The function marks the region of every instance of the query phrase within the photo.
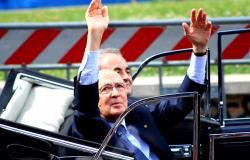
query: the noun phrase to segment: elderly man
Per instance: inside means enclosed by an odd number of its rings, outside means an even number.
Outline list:
[[[130,95],[132,86],[131,74],[126,62],[121,55],[115,55],[110,53],[112,56],[106,60],[102,56],[101,61],[99,50],[102,36],[108,25],[109,20],[107,7],[103,7],[100,0],[92,0],[85,15],[88,26],[88,39],[83,60],[79,70],[78,76],[75,80],[74,116],[72,125],[68,133],[71,136],[101,143],[117,118],[128,106],[127,95]],[[193,99],[181,98],[173,101],[163,101],[158,104],[152,109],[142,106],[132,111],[122,123],[123,134],[118,133],[113,136],[109,144],[110,145],[126,149],[134,153],[136,159],[151,159],[155,160],[160,159],[168,160],[173,158],[171,151],[161,131],[181,121],[192,109]],[[211,31],[211,23],[207,21],[206,15],[201,8],[196,16],[196,9],[193,9],[191,15],[191,25],[183,24],[184,31],[193,44],[193,53],[187,75],[184,79],[178,91],[180,92],[198,91],[201,95],[205,89],[204,81],[205,77],[206,50]],[[124,143],[124,134],[127,141]]]

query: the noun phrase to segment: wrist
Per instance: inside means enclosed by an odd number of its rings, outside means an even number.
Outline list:
[[[203,52],[199,52],[192,50],[194,51],[192,51],[194,55],[198,57],[202,57],[202,56],[206,55],[207,51],[206,50]]]
[[[88,32],[86,47],[85,49],[88,51],[95,51],[100,49],[101,42],[102,36],[102,34],[92,34],[92,32]]]
[[[207,45],[205,45],[195,44],[197,45],[193,45],[192,50],[193,48],[193,52],[198,53],[202,53],[206,52],[207,48],[208,48]]]

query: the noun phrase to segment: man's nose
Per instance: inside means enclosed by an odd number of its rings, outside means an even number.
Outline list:
[[[112,96],[116,96],[120,94],[120,93],[116,87],[113,87],[111,92]]]
[[[124,81],[125,82],[129,81],[130,77],[131,77],[130,74],[129,74],[125,72],[122,76],[122,77]]]

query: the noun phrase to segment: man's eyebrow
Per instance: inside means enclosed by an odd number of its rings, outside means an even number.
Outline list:
[[[114,68],[114,70],[121,70],[123,69],[119,67],[115,67],[117,68]],[[131,70],[131,68],[130,67],[126,67],[125,70]]]
[[[104,88],[108,86],[113,86],[109,83],[105,83],[107,84],[103,84],[103,85],[99,87],[99,90]]]
[[[132,68],[128,67],[125,69],[130,71],[131,69]]]
[[[112,85],[112,83],[104,83],[101,87],[103,86]]]
[[[105,86],[112,86],[112,83],[105,83],[101,86],[99,87],[101,88]],[[124,85],[124,82],[114,82],[114,85],[121,84],[119,85]]]
[[[117,67],[113,69],[116,71],[118,71],[123,70],[121,68]]]

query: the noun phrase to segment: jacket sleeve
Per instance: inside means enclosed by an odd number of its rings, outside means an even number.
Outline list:
[[[167,100],[162,101],[155,106],[151,112],[157,124],[160,129],[166,129],[183,120],[188,113],[193,109],[193,98],[189,97],[184,97],[186,98],[174,98]],[[202,95],[206,89],[206,85],[202,85],[197,83],[193,81],[187,76],[186,75],[183,81],[178,90],[178,93],[187,92],[192,92],[196,91],[197,92],[202,96]]]
[[[73,107],[74,111],[73,116],[73,121],[69,130],[68,135],[71,136],[78,138],[91,140],[95,140],[92,135],[94,133],[99,133],[95,131],[97,128],[96,128],[90,125],[98,126],[97,123],[102,123],[98,107],[99,96],[98,91],[98,82],[90,85],[82,85],[78,82],[77,78],[75,78],[74,85],[74,94]],[[104,125],[99,125],[102,126]]]
[[[74,96],[73,105],[73,109],[78,111],[84,113],[92,114],[92,116],[97,115],[99,115],[98,103],[99,99],[98,88],[98,82],[95,83],[90,85],[81,85],[77,79],[76,77],[74,80]]]

